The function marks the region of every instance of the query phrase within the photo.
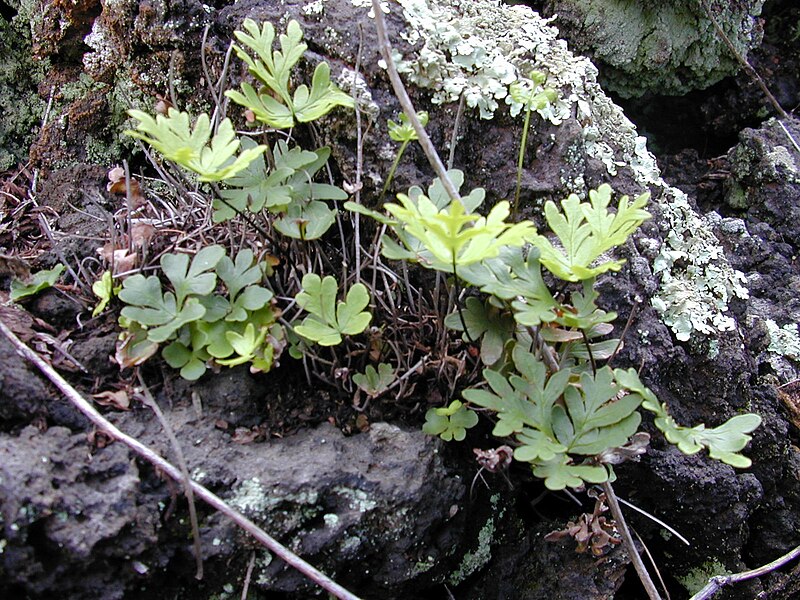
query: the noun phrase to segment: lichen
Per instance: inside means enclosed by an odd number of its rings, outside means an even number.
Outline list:
[[[770,338],[770,342],[768,351],[774,354],[792,359],[796,361],[800,361],[800,334],[796,323],[786,324],[780,327],[773,319],[767,319],[765,322]]]
[[[716,559],[713,559],[689,571],[685,574],[676,576],[677,580],[687,591],[691,595],[695,594],[701,590],[709,581],[713,577],[723,575],[729,575],[733,573]]]
[[[736,324],[732,317],[726,315],[728,303],[733,297],[748,298],[749,294],[745,285],[746,279],[742,273],[733,269],[725,258],[723,250],[710,228],[707,219],[700,216],[691,208],[685,195],[680,191],[672,189],[673,196],[670,202],[665,202],[660,205],[668,230],[659,255],[655,260],[653,270],[661,279],[661,286],[651,302],[664,321],[674,332],[678,340],[688,341],[693,333],[714,334],[720,331],[733,330]]]
[[[332,492],[344,498],[348,503],[350,509],[362,513],[372,510],[377,506],[377,502],[373,499],[363,490],[341,486],[332,487]]]
[[[363,76],[355,71],[350,69],[344,68],[335,81],[338,87],[348,93],[350,93],[354,90],[354,95],[359,109],[371,119],[376,119],[380,113],[380,108],[373,98],[371,91]]]
[[[497,507],[500,499],[500,494],[495,494],[490,497],[491,515],[478,533],[477,546],[475,550],[467,552],[464,556],[457,570],[449,576],[449,582],[454,586],[459,584],[471,575],[487,564],[491,558],[491,545],[494,539],[496,527],[496,519],[501,519],[504,514],[504,509],[497,511]]]
[[[316,17],[320,17],[324,13],[324,8],[325,0],[313,0],[313,1],[303,6],[301,10],[305,15]]]
[[[396,59],[398,70],[417,86],[434,90],[432,101],[436,105],[457,101],[463,96],[468,107],[479,109],[482,118],[491,119],[502,101],[511,104],[508,86],[526,75],[534,66],[530,54],[539,47],[556,43],[557,33],[555,29],[546,27],[546,22],[527,7],[502,5],[499,1],[487,0],[466,3],[447,0],[429,4],[423,0],[398,0],[409,26],[401,35],[406,41],[415,46],[415,56],[406,58],[398,55]],[[550,108],[550,116],[555,117],[556,113]]]

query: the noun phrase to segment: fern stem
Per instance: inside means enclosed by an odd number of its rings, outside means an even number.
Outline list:
[[[526,107],[526,113],[523,127],[523,131],[518,158],[516,184],[512,217],[517,218],[521,186],[522,167],[523,165],[525,152],[527,144],[527,139],[530,125],[531,107],[530,100]]]
[[[383,200],[393,179],[394,175],[405,150],[411,140],[405,140],[400,147],[392,165],[379,197],[379,202],[380,204]]]
[[[591,346],[586,332],[584,329],[580,329],[581,332],[585,346],[586,346],[592,370],[592,374],[595,375],[597,374],[597,369],[595,360],[593,356]]]
[[[459,298],[460,294],[460,289],[459,280],[456,269],[456,257],[454,252],[452,255],[452,263],[454,279],[455,295],[455,304],[461,324],[464,330],[464,334],[469,342],[469,343],[474,344],[476,343],[470,334],[467,327]]]

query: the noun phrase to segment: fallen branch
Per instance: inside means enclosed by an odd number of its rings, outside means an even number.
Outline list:
[[[631,534],[626,522],[616,495],[610,482],[606,481],[602,485],[608,504],[617,526],[622,536],[624,544],[629,554],[629,556],[650,600],[660,600],[660,596],[637,550]]]
[[[441,181],[445,190],[452,201],[461,200],[460,196],[448,174],[444,165],[427,133],[418,118],[414,107],[399,74],[392,58],[392,47],[387,34],[385,21],[379,0],[372,0],[374,14],[380,50],[395,94],[418,137],[418,141],[437,176]]]
[[[724,575],[712,577],[707,585],[696,594],[689,599],[691,600],[706,600],[712,597],[725,586],[731,585],[764,575],[781,567],[791,561],[800,556],[800,545],[783,556],[767,564],[755,569],[731,575]]]
[[[107,420],[73,387],[43,359],[26,345],[0,320],[0,330],[16,348],[19,354],[30,361],[66,396],[68,400],[96,426],[111,437],[129,448],[178,483],[182,483],[184,479],[180,470],[162,458],[154,451],[137,440],[124,433]],[[287,564],[296,569],[328,592],[341,600],[361,600],[356,596],[279,543],[246,517],[234,509],[206,488],[195,481],[190,481],[191,488],[198,497],[215,509],[226,516]]]

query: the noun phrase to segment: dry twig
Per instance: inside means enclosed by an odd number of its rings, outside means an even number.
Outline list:
[[[755,569],[731,575],[724,575],[712,577],[707,585],[696,594],[689,600],[706,600],[712,597],[725,586],[734,584],[743,581],[762,576],[779,568],[791,561],[800,556],[800,545],[783,556],[767,564]]]
[[[184,480],[181,471],[138,440],[124,433],[103,417],[87,400],[36,353],[16,337],[16,335],[0,320],[0,330],[16,348],[19,354],[32,362],[67,398],[75,407],[103,432],[132,450],[142,458],[153,465],[176,482]],[[194,481],[189,482],[196,496],[223,514],[252,536],[275,555],[330,593],[341,600],[360,600],[360,599],[285,547],[251,521],[205,487]]]

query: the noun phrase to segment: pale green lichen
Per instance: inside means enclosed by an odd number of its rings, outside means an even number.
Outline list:
[[[270,510],[282,504],[288,503],[302,507],[313,508],[317,504],[318,496],[316,491],[304,491],[294,494],[287,494],[269,493],[267,488],[257,476],[245,480],[237,487],[233,491],[228,501],[232,506],[243,512],[255,515],[263,515]]]
[[[661,279],[661,285],[652,302],[664,321],[674,332],[678,340],[687,341],[696,332],[710,335],[722,331],[733,330],[736,326],[734,319],[726,314],[728,303],[733,297],[745,298],[749,296],[744,275],[731,267],[725,258],[723,250],[708,224],[707,220],[699,216],[691,207],[684,193],[673,189],[673,199],[660,205],[669,229],[659,254],[654,263],[653,270]]]
[[[368,116],[372,120],[376,119],[380,113],[380,108],[373,98],[370,88],[361,74],[348,68],[344,68],[335,81],[335,82],[340,89],[354,96],[359,109]]]
[[[780,326],[772,319],[767,319],[765,322],[770,338],[770,343],[768,349],[771,353],[791,359],[796,361],[800,361],[800,335],[797,324],[793,323]]]
[[[709,581],[713,577],[723,575],[731,575],[732,571],[728,570],[723,564],[716,559],[713,559],[689,571],[683,575],[677,575],[676,578],[681,585],[685,588],[690,595],[693,595],[700,591]]]
[[[463,95],[468,106],[478,108],[482,118],[491,118],[502,102],[507,103],[513,116],[521,110],[508,93],[508,85],[524,79],[531,70],[541,70],[547,74],[547,85],[560,91],[558,100],[537,112],[555,125],[575,115],[583,125],[584,153],[602,161],[612,176],[622,165],[629,165],[647,181],[660,177],[654,158],[647,150],[645,138],[637,135],[634,126],[605,94],[597,83],[597,70],[588,59],[573,55],[550,22],[525,6],[508,6],[496,0],[478,0],[468,3],[446,0],[431,4],[422,0],[399,0],[408,26],[401,35],[416,48],[413,56],[395,58],[398,67],[413,84],[433,90],[432,103],[439,104],[458,101]],[[584,185],[573,181],[568,189],[585,193]]]
[[[273,580],[268,574],[267,568],[269,567],[273,560],[273,556],[269,551],[264,550],[261,556],[257,557],[255,564],[257,574],[255,579],[257,584],[261,586],[267,586],[271,584]]]
[[[325,6],[325,0],[314,0],[308,4],[304,5],[301,10],[305,15],[317,17],[321,16],[323,14]]]
[[[332,492],[344,498],[348,503],[350,509],[362,513],[372,510],[377,506],[377,502],[369,497],[367,493],[362,490],[340,486],[332,487]]]
[[[471,575],[487,564],[491,558],[491,546],[493,542],[496,528],[496,520],[503,518],[505,510],[503,509],[498,512],[497,508],[500,498],[500,494],[496,494],[490,497],[491,515],[487,520],[483,527],[479,530],[476,550],[467,552],[462,559],[458,569],[450,575],[449,582],[453,585],[458,585]]]
[[[431,101],[436,105],[457,101],[463,96],[468,107],[479,109],[482,118],[492,118],[501,101],[511,103],[508,86],[526,76],[533,67],[530,55],[533,50],[548,43],[556,43],[556,30],[542,26],[547,23],[527,7],[502,5],[499,1],[485,0],[465,3],[452,0],[443,0],[434,4],[419,0],[398,0],[409,27],[400,35],[415,47],[415,56],[396,59],[398,70],[418,86],[435,90]]]

